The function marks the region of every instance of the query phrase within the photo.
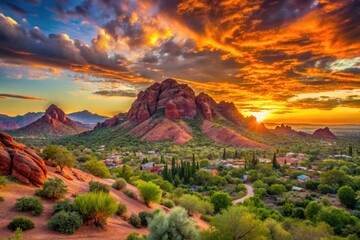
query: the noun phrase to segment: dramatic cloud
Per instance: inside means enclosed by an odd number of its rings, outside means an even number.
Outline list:
[[[360,96],[356,95],[350,95],[352,96],[348,96],[345,98],[333,98],[325,96],[322,96],[318,98],[307,98],[301,99],[294,101],[292,101],[288,103],[288,107],[304,109],[308,109],[313,108],[324,110],[330,110],[337,107],[345,107],[356,108],[360,108]]]
[[[109,97],[133,97],[133,98],[137,96],[137,93],[124,90],[101,90],[99,91],[93,92],[93,94]]]
[[[0,99],[16,98],[18,99],[35,100],[48,100],[45,98],[35,97],[31,96],[27,96],[12,94],[0,93]]]

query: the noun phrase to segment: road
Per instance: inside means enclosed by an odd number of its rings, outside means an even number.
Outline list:
[[[247,191],[246,195],[233,201],[232,203],[235,205],[238,203],[242,203],[244,200],[253,196],[254,196],[254,194],[252,186],[249,184],[244,184],[246,187]]]

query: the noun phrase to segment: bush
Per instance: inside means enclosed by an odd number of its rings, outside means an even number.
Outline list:
[[[8,229],[10,229],[14,231],[18,228],[19,228],[23,231],[25,231],[31,229],[35,227],[34,223],[29,219],[24,217],[17,217],[19,218],[15,218],[7,225]]]
[[[110,189],[109,186],[100,182],[94,181],[90,181],[89,184],[89,191],[91,192],[95,192],[100,191],[105,193],[109,193]]]
[[[137,196],[136,195],[132,190],[128,189],[124,189],[123,192],[124,194],[131,198],[136,199],[137,199]]]
[[[145,211],[143,211],[138,214],[138,215],[140,219],[141,223],[141,224],[143,227],[147,227],[148,226],[148,222],[153,218],[154,214],[151,212]]]
[[[53,209],[53,214],[55,214],[62,211],[69,212],[74,211],[74,206],[71,202],[70,199],[66,199],[62,201],[55,202],[52,207]]]
[[[138,186],[138,188],[143,199],[146,205],[148,205],[148,207],[151,202],[157,203],[160,202],[162,195],[162,191],[159,186],[151,182],[141,182]]]
[[[121,203],[120,204],[119,202],[118,207],[116,214],[122,217],[123,216],[124,216],[127,211],[127,206],[125,204]]]
[[[113,184],[112,187],[118,190],[120,190],[120,191],[125,189],[127,184],[126,180],[122,178],[118,178]]]
[[[103,192],[93,192],[89,193],[83,194],[77,196],[74,202],[74,206],[77,212],[82,216],[85,221],[93,221],[96,226],[102,226],[106,223],[106,219],[110,216],[114,215],[118,211],[118,206],[117,202],[114,197],[110,196],[110,195]]]
[[[94,175],[102,178],[106,178],[111,176],[109,170],[104,163],[95,159],[93,160],[87,161],[84,165],[85,169],[90,173]]]
[[[129,219],[129,223],[133,226],[137,228],[141,228],[142,226],[140,218],[137,215],[133,214],[132,214]]]
[[[0,176],[0,190],[5,184],[6,186],[7,180],[5,176]]]
[[[165,201],[164,199],[163,205],[168,208],[172,208],[176,205],[175,204],[172,200],[168,199],[166,199]]]
[[[224,209],[226,209],[230,206],[232,205],[232,200],[228,193],[224,192],[215,192],[211,198],[211,203],[213,204],[215,212],[217,213]]]
[[[304,209],[305,208],[297,207],[293,209],[292,217],[296,218],[303,219],[305,218]]]
[[[318,186],[320,183],[318,181],[310,180],[305,183],[306,189],[313,190],[317,190]]]
[[[284,185],[280,184],[274,184],[272,185],[271,185],[269,189],[269,193],[273,195],[279,195],[285,192],[286,191],[286,187]]]
[[[42,189],[39,189],[35,191],[36,195],[44,197],[50,199],[56,199],[63,198],[67,192],[67,186],[66,186],[61,178],[55,177],[57,178],[53,178],[49,179],[43,184]]]
[[[334,193],[336,192],[334,188],[333,188],[329,185],[325,184],[321,184],[319,185],[318,186],[318,190],[319,190],[321,194]]]
[[[56,214],[52,216],[48,224],[48,227],[58,232],[68,234],[73,234],[83,223],[81,216],[76,212],[69,212],[61,211],[56,213]]]
[[[209,214],[213,214],[214,210],[214,209],[210,202],[205,201],[194,195],[186,194],[179,199],[179,205],[184,208],[188,211],[189,215],[191,215],[194,213]]]
[[[291,216],[293,212],[294,208],[294,204],[292,203],[285,203],[281,208],[282,212],[284,216]]]
[[[23,197],[21,198],[16,200],[16,202],[15,206],[17,211],[24,212],[29,212],[33,215],[36,216],[40,215],[43,211],[44,209],[43,204],[39,198],[35,197]]]
[[[354,208],[356,203],[356,194],[354,190],[350,187],[348,186],[343,186],[337,190],[337,195],[339,199],[342,204],[349,208]]]
[[[145,238],[140,236],[139,235],[138,233],[134,232],[132,233],[128,236],[126,240],[145,240]]]
[[[213,217],[209,215],[202,214],[200,218],[201,219],[207,222],[211,222],[213,219]]]

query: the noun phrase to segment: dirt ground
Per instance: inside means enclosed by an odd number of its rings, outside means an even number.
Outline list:
[[[15,183],[10,183],[0,190],[0,196],[4,196],[4,201],[0,203],[0,238],[4,238],[13,236],[13,232],[7,229],[7,226],[12,219],[16,217],[23,216],[30,218],[35,223],[35,228],[24,232],[22,235],[24,240],[38,240],[42,239],[46,240],[67,239],[100,239],[119,240],[126,239],[131,232],[136,232],[142,235],[148,233],[147,229],[143,228],[139,229],[135,228],[127,222],[117,216],[111,217],[107,220],[107,224],[104,229],[100,229],[93,226],[88,226],[84,225],[72,235],[68,235],[55,232],[49,229],[47,225],[52,213],[52,205],[55,201],[43,200],[44,206],[44,212],[39,216],[33,216],[28,213],[17,212],[15,209],[15,202],[17,198],[34,196],[36,188],[31,186],[27,186]],[[68,192],[66,197],[72,199],[78,194],[86,193],[89,190],[88,183],[91,179],[111,185],[114,181],[113,179],[101,179],[75,169],[73,171],[67,171],[67,173],[73,180],[67,179],[55,172],[55,169],[49,167],[48,177],[58,177],[62,178],[68,187]],[[132,213],[137,214],[142,211],[151,211],[145,204],[138,200],[133,199],[127,196],[120,191],[111,188],[111,193],[118,201],[126,204],[128,209],[127,214],[129,217]],[[137,188],[129,184],[127,187],[137,193]],[[203,228],[205,223],[198,224]],[[80,176],[81,180],[76,177],[76,175]]]

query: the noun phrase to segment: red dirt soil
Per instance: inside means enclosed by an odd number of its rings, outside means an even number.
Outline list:
[[[7,229],[7,226],[12,219],[16,217],[23,216],[30,218],[35,224],[35,228],[24,232],[22,234],[24,240],[38,240],[42,239],[46,240],[67,239],[112,239],[121,240],[126,239],[129,234],[133,232],[137,232],[141,235],[149,233],[146,228],[135,228],[127,222],[116,216],[108,218],[106,227],[103,230],[91,225],[90,226],[84,225],[72,235],[61,234],[51,230],[46,226],[51,217],[53,201],[42,199],[44,206],[44,212],[39,216],[33,216],[28,213],[19,212],[15,210],[15,202],[17,198],[34,196],[36,187],[14,183],[10,183],[0,190],[0,196],[4,196],[4,201],[0,203],[0,238],[5,238],[13,236],[13,232]],[[63,179],[68,188],[68,192],[66,198],[74,199],[76,195],[88,192],[89,190],[88,181],[93,180],[98,181],[112,186],[114,179],[102,179],[83,172],[77,169],[66,170],[63,176],[56,172],[55,168],[48,167],[48,177],[59,177]],[[140,201],[130,198],[120,191],[111,188],[111,194],[120,202],[126,204],[127,208],[127,216],[130,216],[132,213],[137,214],[142,211],[151,211],[156,208],[165,208],[160,205],[155,205],[152,210]],[[195,218],[198,223],[200,229],[205,229],[208,227],[207,223],[199,219]],[[138,195],[137,187],[128,184],[127,188],[132,190]]]

